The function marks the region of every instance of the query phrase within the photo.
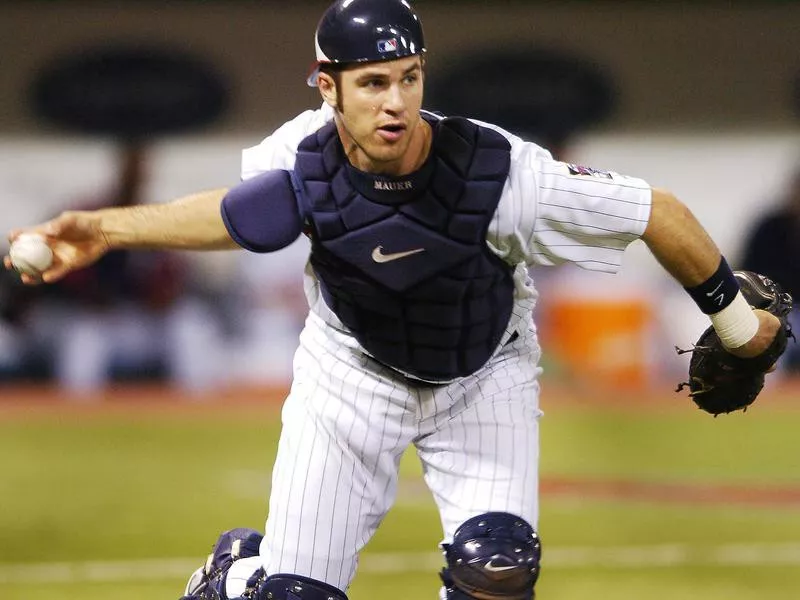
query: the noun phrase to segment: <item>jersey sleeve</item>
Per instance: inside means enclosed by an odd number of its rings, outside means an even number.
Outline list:
[[[497,217],[497,242],[512,258],[530,265],[555,265],[570,262],[587,269],[614,273],[620,269],[625,248],[644,233],[649,218],[651,205],[651,186],[644,180],[594,168],[554,160],[549,153],[534,144],[517,139],[512,140],[512,166]]]
[[[327,104],[323,104],[319,109],[305,111],[281,126],[256,146],[244,149],[242,153],[242,164],[241,177],[243,181],[272,169],[278,169],[289,170],[293,169],[298,145],[306,137],[320,128],[333,118],[333,111]]]
[[[242,150],[242,182],[229,190],[222,202],[221,208],[222,218],[231,237],[242,247],[253,252],[271,252],[281,249],[295,240],[302,232],[303,220],[292,184],[290,172],[294,167],[298,144],[306,137],[321,127],[333,117],[333,111],[324,103],[320,109],[306,111],[281,126],[259,144]]]

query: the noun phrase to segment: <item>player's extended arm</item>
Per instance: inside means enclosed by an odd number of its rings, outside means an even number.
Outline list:
[[[712,278],[720,265],[721,255],[716,245],[688,208],[673,195],[663,190],[654,189],[652,193],[652,206],[650,219],[642,239],[659,262],[672,276],[686,288],[695,288]],[[756,309],[754,313],[758,320],[758,328],[756,334],[748,341],[739,347],[727,348],[731,353],[743,358],[755,356],[767,349],[781,326],[779,319],[768,312]]]
[[[190,195],[168,203],[104,209],[93,211],[67,211],[52,220],[31,228],[10,231],[9,242],[22,233],[38,233],[44,235],[53,252],[54,257],[52,266],[43,273],[41,281],[48,283],[58,280],[70,272],[88,266],[112,249],[135,248],[204,250],[237,248],[222,219],[220,205],[228,190],[216,189]],[[40,281],[22,274],[23,282],[32,284]],[[6,268],[12,268],[7,255],[4,260]]]

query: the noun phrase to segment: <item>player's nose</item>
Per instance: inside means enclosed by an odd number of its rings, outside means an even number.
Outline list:
[[[388,112],[395,114],[402,113],[406,106],[406,101],[399,84],[395,83],[388,87],[384,100],[384,109]]]

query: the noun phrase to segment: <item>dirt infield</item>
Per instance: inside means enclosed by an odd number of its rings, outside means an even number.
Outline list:
[[[56,387],[32,385],[0,387],[0,418],[10,418],[41,417],[47,415],[57,415],[64,417],[79,415],[83,418],[115,414],[131,414],[139,416],[154,416],[172,414],[184,415],[218,413],[233,414],[260,411],[274,414],[278,411],[288,391],[288,386],[229,388],[205,392],[191,393],[160,385],[149,386],[145,385],[119,386],[91,394],[71,395]]]
[[[544,478],[540,483],[540,494],[545,497],[558,497],[637,501],[653,503],[751,506],[781,508],[800,508],[800,486],[784,486],[665,483],[624,480],[597,480],[557,478]]]
[[[140,385],[120,386],[92,394],[71,395],[56,387],[39,385],[0,386],[0,417],[45,411],[73,412],[105,414],[129,410],[141,411],[148,410],[157,413],[180,411],[185,413],[215,411],[230,413],[238,411],[248,412],[260,409],[271,411],[278,410],[288,391],[288,384],[269,386],[233,386],[222,389],[192,393],[161,385]],[[546,411],[563,407],[601,407],[643,410],[684,410],[693,408],[687,394],[674,393],[675,382],[663,382],[644,388],[611,389],[594,385],[590,381],[580,380],[565,381],[544,380],[541,403]],[[757,401],[759,409],[800,410],[800,378],[790,379],[786,378],[769,382]]]

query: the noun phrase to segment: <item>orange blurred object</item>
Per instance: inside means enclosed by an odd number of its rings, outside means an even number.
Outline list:
[[[643,386],[648,383],[651,367],[648,330],[651,326],[652,308],[646,300],[632,298],[596,298],[588,299],[558,298],[550,301],[542,322],[547,324],[542,329],[544,352],[552,352],[568,373],[595,380],[597,383],[629,388]]]

